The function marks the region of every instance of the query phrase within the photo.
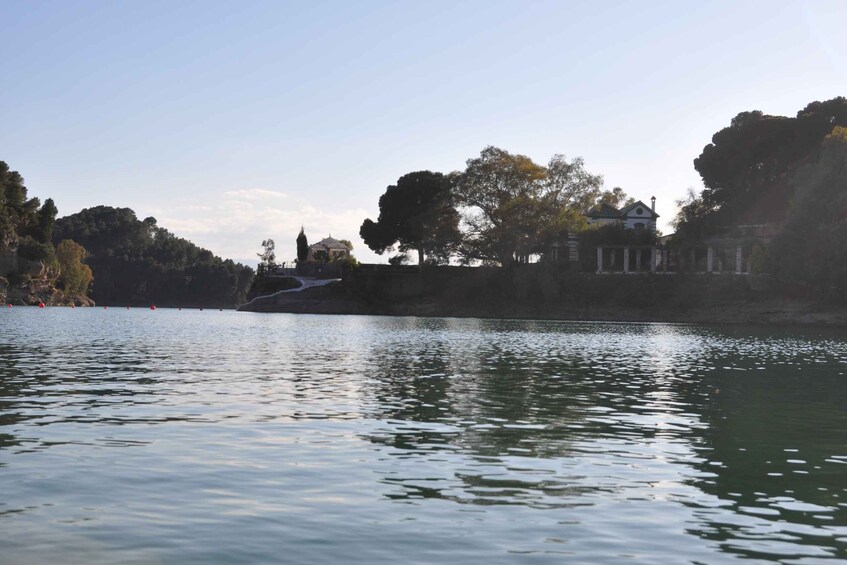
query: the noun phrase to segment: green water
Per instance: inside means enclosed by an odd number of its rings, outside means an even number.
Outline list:
[[[570,562],[717,563],[737,560],[830,563],[847,557],[847,334],[654,324],[619,324],[251,314],[230,312],[12,308],[0,311],[0,563],[553,563]]]

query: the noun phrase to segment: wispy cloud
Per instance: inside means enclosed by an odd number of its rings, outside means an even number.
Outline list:
[[[302,225],[311,243],[329,235],[350,240],[354,243],[354,254],[361,260],[375,261],[379,258],[371,253],[358,236],[359,227],[368,213],[362,209],[340,209],[321,208],[299,197],[289,197],[280,192],[262,189],[247,189],[221,192],[218,198],[209,198],[210,203],[200,206],[186,201],[156,212],[158,223],[180,237],[185,237],[225,258],[255,263],[262,239],[272,238],[276,241],[278,261],[291,261],[296,255],[296,238]]]
[[[254,188],[252,189],[244,189],[228,191],[224,192],[224,195],[234,197],[255,201],[256,200],[281,199],[287,198],[287,194],[276,191],[259,188]]]

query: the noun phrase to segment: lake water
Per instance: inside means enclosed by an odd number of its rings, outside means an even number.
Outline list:
[[[393,563],[729,562],[738,558],[795,563],[847,561],[847,340],[845,334],[668,325],[251,314],[211,311],[33,308],[0,310],[0,563]]]

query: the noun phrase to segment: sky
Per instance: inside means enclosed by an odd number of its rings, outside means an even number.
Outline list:
[[[416,170],[455,171],[490,144],[545,164],[554,153],[583,158],[587,169],[645,203],[655,195],[660,229],[669,234],[677,200],[703,187],[692,163],[715,133],[740,112],[752,110],[791,116],[811,101],[847,95],[847,1],[640,2],[405,1],[389,2],[56,1],[2,0],[0,12],[0,159],[23,175],[31,196],[55,199],[61,217],[98,204],[133,208],[140,219],[153,215],[163,227],[224,257],[255,264],[263,238],[276,240],[278,261],[294,259],[301,224],[312,243],[328,235],[351,240],[360,262],[386,262],[366,247],[357,234],[364,218],[378,218],[378,197],[402,175]]]

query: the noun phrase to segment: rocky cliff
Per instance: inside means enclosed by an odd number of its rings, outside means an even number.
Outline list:
[[[50,306],[68,305],[93,306],[94,302],[85,296],[75,295],[66,295],[57,285],[58,273],[40,261],[36,261],[18,257],[16,253],[8,252],[0,255],[0,304],[27,305],[36,305],[40,303]]]

